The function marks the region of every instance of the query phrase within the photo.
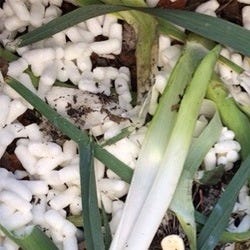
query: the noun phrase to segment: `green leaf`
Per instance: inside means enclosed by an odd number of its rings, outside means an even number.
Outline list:
[[[0,224],[0,230],[4,232],[6,236],[10,238],[12,240],[24,250],[52,250],[58,250],[58,249],[52,241],[39,227],[35,226],[30,226],[26,232],[24,231],[23,235],[18,235],[14,232],[12,231],[8,231],[5,227]]]
[[[157,17],[162,18],[175,24],[185,28],[188,30],[205,37],[209,39],[230,47],[241,53],[246,55],[250,55],[250,45],[249,41],[250,31],[240,26],[219,18],[190,11],[180,10],[176,10],[153,8],[137,8],[146,13],[151,14]]]
[[[204,226],[201,231],[198,238],[198,250],[212,250],[218,243],[223,231],[227,227],[230,215],[237,198],[239,192],[241,188],[246,182],[250,176],[250,167],[249,169],[250,161],[250,156],[247,156],[243,163],[241,165],[239,169],[236,173],[224,192],[214,207]]]
[[[203,175],[201,179],[200,179],[196,181],[203,185],[214,185],[221,181],[221,179],[225,171],[224,166],[222,165],[219,166],[215,166],[217,167],[212,170],[207,171],[203,171]]]
[[[98,206],[97,196],[96,189],[96,183],[94,171],[93,160],[93,153],[92,143],[89,141],[86,146],[86,143],[79,142],[80,166],[81,189],[83,214],[84,228],[85,240],[87,249],[94,250],[105,250],[104,241],[102,231],[101,218]]]
[[[250,231],[243,232],[239,233],[230,232],[228,231],[224,231],[221,236],[220,238],[220,242],[223,243],[243,242],[244,242],[250,239]],[[203,225],[206,223],[207,219],[207,217],[199,212],[195,211],[195,216],[196,222],[202,225]]]
[[[102,212],[103,228],[105,249],[109,249],[112,239],[111,229],[110,228],[109,223],[108,216],[104,209],[103,204],[102,206]]]
[[[196,226],[194,212],[194,208],[192,200],[192,186],[193,180],[195,173],[201,164],[205,156],[208,151],[213,145],[219,137],[222,126],[217,110],[213,117],[209,123],[198,138],[194,138],[185,163],[183,171],[172,201],[171,202],[170,209],[175,213],[179,220],[184,231],[187,236],[189,241],[190,249],[194,250],[197,248],[196,243]],[[185,206],[182,205],[185,204]]]
[[[19,46],[24,46],[36,42],[53,35],[60,31],[93,17],[103,14],[133,9],[141,11],[174,23],[185,28],[190,31],[222,44],[226,45],[246,55],[250,55],[250,46],[249,41],[250,31],[240,26],[218,18],[198,13],[181,10],[170,10],[157,8],[129,7],[114,5],[104,5],[92,4],[88,6],[81,7],[54,20],[45,25],[19,37]]]
[[[241,149],[240,154],[243,160],[249,155],[250,149],[250,123],[249,119],[237,106],[233,98],[229,96],[229,93],[221,81],[218,77],[214,75],[213,78],[208,87],[206,97],[211,100],[215,102],[219,111],[223,124],[233,131],[234,131],[236,140],[241,144]]]
[[[15,90],[27,101],[53,124],[63,133],[69,137],[77,143],[81,142],[81,144],[88,144],[89,140],[88,134],[84,131],[82,131],[66,119],[60,115],[47,104],[18,81],[10,77],[6,79],[7,83]],[[98,144],[93,142],[94,156],[99,160],[118,175],[125,181],[129,183],[132,177],[133,170],[114,156],[104,149]]]

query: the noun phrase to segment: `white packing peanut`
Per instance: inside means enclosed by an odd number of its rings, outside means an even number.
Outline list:
[[[128,83],[124,78],[118,77],[117,79],[116,77],[115,83],[114,81],[116,92],[120,95],[121,95],[129,91],[129,88]]]
[[[76,60],[77,67],[83,72],[86,71],[91,71],[92,67],[92,62],[89,56],[84,55],[79,57]]]
[[[59,190],[51,189],[50,189],[47,194],[46,197],[46,201],[48,202],[59,194],[60,194],[60,191]]]
[[[3,4],[3,8],[2,6],[3,11],[6,16],[13,16],[14,14],[14,13],[11,7],[7,1],[6,0]]]
[[[0,130],[0,139],[1,137],[0,145],[6,146],[6,147],[13,141],[15,137],[13,132],[9,129],[9,126],[6,126],[4,129]]]
[[[112,25],[111,23],[109,34],[109,38],[113,39],[114,38],[115,38],[122,41],[122,25],[118,23],[113,23]]]
[[[72,157],[76,155],[77,151],[77,146],[76,142],[75,142],[72,140],[66,140],[63,145],[63,150],[64,154],[68,155]]]
[[[61,231],[64,224],[66,220],[59,212],[53,209],[48,210],[44,215],[44,218],[46,222],[47,222],[50,227],[60,232]]]
[[[53,38],[54,40],[57,45],[63,47],[66,45],[66,37],[64,33],[65,32],[59,32],[55,34],[54,33]]]
[[[22,180],[21,183],[22,183],[31,191],[33,195],[42,195],[47,194],[49,189],[48,186],[45,181],[39,180]]]
[[[16,194],[21,198],[26,200],[26,201],[30,202],[32,198],[32,192],[20,181],[13,178],[9,178],[5,180],[5,185],[6,183],[5,189],[12,192]]]
[[[45,175],[49,174],[50,171],[54,169],[62,163],[64,162],[65,158],[66,157],[62,154],[59,155],[55,157],[45,157],[38,160],[35,166],[35,168],[38,174],[41,175]]]
[[[221,164],[222,165],[226,165],[228,162],[227,158],[225,157],[227,156],[219,156],[217,159],[217,164],[220,165]]]
[[[105,67],[97,67],[93,69],[93,75],[96,80],[103,80],[105,78],[106,74],[105,75],[106,71]]]
[[[65,48],[65,53],[64,51],[65,60],[72,60],[76,59],[82,55],[84,54],[84,53],[88,48],[88,44],[87,44],[83,42],[78,42],[80,43],[69,43]]]
[[[44,69],[41,75],[39,82],[39,88],[41,87],[40,85],[51,86],[53,85],[56,79],[57,73],[57,66],[53,61],[47,65]]]
[[[95,158],[94,159],[94,164],[95,174],[96,180],[99,180],[103,178],[105,173],[105,166],[102,162]]]
[[[78,249],[77,238],[74,236],[68,236],[70,237],[66,237],[63,241],[63,249],[66,250],[76,250]]]
[[[219,141],[232,140],[234,139],[235,135],[235,133],[233,131],[229,130],[226,131],[221,133],[223,134],[220,135]]]
[[[45,13],[45,18],[44,22],[46,23],[51,20],[61,15],[62,14],[62,10],[56,6],[54,5],[50,5],[50,6],[46,8]]]
[[[6,124],[10,124],[11,123],[15,120],[27,110],[27,106],[23,104],[20,100],[16,99],[14,99],[10,104],[9,112],[6,120]]]
[[[245,6],[242,10],[242,20],[244,28],[248,29],[249,31],[250,29],[250,6]]]
[[[215,11],[218,7],[219,9],[220,4],[215,0],[209,0],[211,1],[206,1],[206,2],[201,4],[197,7],[195,11],[201,13],[209,15],[216,16]]]
[[[102,27],[100,23],[96,17],[94,18],[88,19],[86,22],[86,23],[88,30],[96,36],[101,35],[102,33]]]
[[[113,15],[107,14],[107,16],[106,14],[104,18],[103,29],[103,36],[107,36],[108,38],[110,31],[110,29],[111,25],[117,22],[117,18]]]
[[[231,56],[231,61],[232,61],[236,64],[242,67],[243,63],[243,60],[241,55],[237,53],[233,53]]]
[[[163,63],[170,66],[172,68],[173,68],[177,61],[181,53],[181,49],[179,45],[172,45],[174,46],[167,47],[161,54],[161,58],[160,58]]]
[[[28,26],[28,22],[20,20],[17,16],[9,16],[11,17],[7,17],[4,21],[4,25],[5,27],[8,31],[12,31],[12,32],[20,29],[21,28],[26,26],[27,24]]]
[[[57,64],[58,69],[59,68],[58,65],[59,66],[61,65],[59,64],[64,65],[62,61],[60,60],[64,58],[64,49],[61,47],[57,47],[55,48],[56,54],[56,59],[57,59],[55,63]]]
[[[226,153],[231,150],[236,150],[237,152],[240,151],[241,147],[239,143],[237,141],[229,140],[231,141],[227,140],[229,141],[224,141],[216,143],[214,146],[215,150],[217,154],[222,154]]]
[[[23,21],[29,21],[30,19],[30,13],[27,7],[24,2],[25,1],[15,0],[8,0],[8,2],[10,5],[12,9],[19,19]]]
[[[59,177],[62,183],[66,183],[74,181],[75,179],[79,179],[80,178],[79,171],[79,166],[77,165],[69,165],[64,167],[58,171]]]
[[[104,178],[98,181],[98,183],[99,189],[112,199],[116,199],[121,197],[127,194],[129,186],[126,182],[122,181],[123,180],[113,179]]]
[[[32,218],[34,224],[42,226],[44,226],[48,223],[45,222],[44,215],[46,211],[47,203],[45,196],[41,197],[38,203],[33,205],[32,212],[33,216],[33,220]]]
[[[41,2],[37,1],[37,2],[32,3],[30,9],[30,22],[32,26],[37,27],[41,26],[43,22],[43,20],[45,13],[45,7]]]
[[[13,124],[8,125],[9,130],[14,134],[14,137],[27,137],[27,132],[26,134],[25,128],[21,123],[17,122],[15,123],[11,123]]]
[[[55,62],[57,66],[57,77],[56,77],[59,81],[64,82],[66,82],[68,79],[68,73],[65,68],[64,61],[60,60],[56,60],[56,62]]]
[[[28,146],[29,140],[30,139],[25,138],[21,138],[17,140],[16,145],[17,146],[21,145],[26,146]]]
[[[146,0],[147,5],[150,7],[154,7],[158,4],[159,0]]]
[[[166,72],[162,72],[162,73],[156,75],[155,78],[155,83],[154,85],[157,90],[162,94],[164,90],[167,83],[166,78]]]
[[[116,79],[118,76],[118,69],[113,67],[106,67],[106,77],[112,80]]]
[[[224,170],[227,171],[231,170],[234,166],[233,162],[229,162],[229,160],[224,166]]]
[[[77,229],[75,225],[69,221],[67,220],[65,220],[61,231],[63,236],[65,237],[69,237],[75,235],[77,231]]]
[[[47,64],[47,62],[38,62],[37,64],[33,63],[31,65],[31,69],[33,74],[38,77],[39,75],[40,77],[42,73]]]
[[[9,206],[4,203],[1,203],[0,206],[0,218],[5,218],[10,216],[13,215],[16,210],[15,208]]]
[[[10,191],[5,190],[0,193],[0,201],[1,201],[7,205],[11,207],[16,209],[17,210],[22,212],[25,213],[29,212],[31,210],[32,206],[28,201],[20,197],[18,194],[11,191]]]
[[[55,5],[59,7],[61,7],[63,0],[49,0],[49,2],[51,5]]]
[[[52,199],[51,199],[49,203],[52,208],[56,210],[58,210],[62,209],[66,207],[72,203],[77,196],[80,195],[80,191],[78,187],[72,186],[73,187],[69,187],[69,188]]]
[[[127,110],[131,109],[133,107],[130,104],[130,103],[132,100],[132,99],[131,95],[129,91],[128,91],[124,93],[120,95],[119,94],[118,101],[119,99],[119,103],[121,107],[122,108],[123,108]]]
[[[103,207],[106,213],[110,213],[108,214],[112,213],[112,201],[105,193],[101,192],[100,191],[101,200]]]
[[[37,142],[31,141],[28,146],[28,150],[29,150],[31,154],[38,158],[49,157],[55,157],[60,154],[62,153],[62,148],[57,144],[53,142]]]
[[[1,109],[0,116],[0,127],[4,127],[6,125],[6,121],[8,114],[10,105],[10,101],[11,101],[9,97],[6,95],[0,94],[0,105]]]
[[[21,180],[28,176],[28,173],[26,171],[22,170],[15,170],[14,174],[16,179]]]
[[[216,161],[217,161],[215,149],[213,148],[211,148],[206,155],[203,162],[204,162],[204,165],[205,169],[209,171],[209,170],[213,170],[216,166]]]
[[[75,26],[68,28],[65,32],[66,36],[70,39],[71,42],[76,43],[83,41],[83,38],[80,33],[80,27]]]
[[[159,38],[159,53],[160,53],[166,49],[167,48],[171,46],[171,40],[168,36],[162,35],[160,35]]]
[[[245,215],[235,231],[236,232],[240,233],[248,231],[250,228],[250,215],[246,214],[248,215]]]
[[[122,209],[119,210],[115,212],[117,213],[113,214],[112,213],[112,218],[109,223],[110,228],[112,235],[114,235],[118,227],[122,214]]]
[[[121,41],[120,41],[117,39],[110,39],[108,40],[96,42],[93,42],[90,46],[90,47],[93,51],[94,52],[98,54],[111,54],[120,50],[121,48]]]
[[[67,71],[69,79],[70,79],[72,83],[77,84],[81,78],[80,72],[79,71],[77,67],[73,61],[67,61],[66,59],[65,64],[65,70]]]
[[[15,150],[16,151],[14,151],[17,157],[22,164],[23,168],[30,174],[32,175],[36,173],[35,164],[37,163],[37,159],[32,155],[31,154],[28,149],[27,146],[20,144],[19,146],[18,144]]]
[[[39,126],[35,123],[33,123],[25,127],[25,129],[30,140],[35,141],[41,141],[43,136],[41,131],[40,130]]]
[[[8,75],[14,77],[19,76],[22,72],[28,68],[28,63],[23,58],[19,58],[19,59],[10,63],[9,64],[8,71]]]
[[[60,186],[64,184],[60,178],[59,173],[59,171],[53,170],[51,171],[50,172],[46,174],[41,176],[40,178],[45,181],[48,185],[55,186]]]
[[[73,215],[79,215],[81,213],[82,209],[82,201],[80,196],[77,196],[70,205],[70,213]]]
[[[125,205],[123,201],[119,200],[116,200],[112,202],[112,214],[114,214],[118,212],[119,210],[123,210],[124,206]]]
[[[109,169],[107,169],[106,174],[109,179],[121,179],[118,175],[111,170]]]
[[[55,55],[55,50],[51,48],[44,48],[42,49],[37,49],[29,50],[23,53],[22,56],[30,65],[37,64],[35,65],[46,62],[49,62],[55,59],[56,53]]]
[[[239,159],[239,155],[238,152],[234,151],[236,150],[232,150],[228,152],[227,151],[226,157],[229,162],[235,162]]]
[[[78,84],[78,88],[81,90],[86,91],[93,93],[97,93],[99,92],[94,80],[90,79],[81,79]]]

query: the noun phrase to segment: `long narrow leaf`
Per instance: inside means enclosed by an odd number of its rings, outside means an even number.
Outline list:
[[[244,242],[250,239],[250,232],[249,230],[245,232],[237,233],[233,232],[225,231],[221,234],[220,241],[222,243],[227,243],[240,242]],[[203,225],[206,223],[207,219],[207,217],[199,212],[195,211],[195,218],[197,223]]]
[[[89,138],[86,132],[82,131],[66,119],[60,115],[47,104],[18,81],[12,78],[9,78],[5,81],[15,90],[26,100],[43,115],[63,133],[69,137],[77,143],[81,142],[82,143],[88,143]],[[109,168],[117,174],[124,180],[129,183],[132,177],[132,169],[122,162],[115,157],[99,145],[93,142],[94,153],[95,157],[105,164]]]
[[[93,17],[108,13],[134,9],[141,11],[169,21],[181,26],[193,32],[219,43],[229,46],[243,54],[250,55],[250,46],[249,41],[250,31],[247,30],[237,25],[221,19],[198,13],[181,10],[170,10],[155,8],[136,8],[114,5],[103,5],[93,4],[95,5],[84,6],[53,20],[47,24],[32,31],[19,37],[19,41],[18,45],[21,46],[36,42],[53,35],[60,31]]]
[[[248,118],[237,106],[233,98],[229,96],[229,93],[221,81],[217,76],[214,76],[213,79],[209,85],[206,96],[209,99],[215,102],[219,111],[223,124],[233,131],[234,131],[236,140],[238,140],[241,145],[241,149],[240,153],[242,158],[245,159],[249,155],[250,149],[250,123]]]
[[[84,226],[85,240],[87,249],[94,250],[105,250],[104,240],[103,237],[101,223],[101,218],[98,206],[97,196],[96,189],[96,183],[94,171],[93,160],[93,149],[90,141],[86,144],[84,141],[83,143],[79,142],[80,165],[81,187],[82,198],[83,216]]]
[[[198,138],[193,139],[184,167],[181,177],[172,201],[171,202],[170,208],[177,216],[181,224],[183,229],[189,240],[189,244],[191,249],[196,250],[196,228],[194,212],[194,207],[192,201],[192,188],[193,178],[195,173],[201,164],[205,156],[208,151],[213,145],[219,137],[222,127],[222,125],[217,110],[213,117],[207,126]],[[185,206],[182,205],[185,204]]]
[[[246,55],[250,55],[250,46],[249,41],[250,31],[238,25],[232,23],[228,21],[215,17],[194,12],[182,10],[171,10],[152,8],[140,8],[138,9],[147,13],[164,19],[174,23],[187,29],[195,33],[217,42],[228,46]]]
[[[112,250],[120,249],[124,244],[139,214],[156,175],[159,167],[160,162],[163,156],[169,140],[177,115],[177,110],[172,108],[180,102],[180,97],[183,93],[187,85],[190,81],[197,66],[208,51],[199,43],[193,41],[194,37],[192,37],[187,43],[182,56],[181,56],[172,72],[157,109],[144,140],[143,144],[132,181],[123,212],[118,228],[112,242],[111,247]]]
[[[170,137],[167,147],[160,163],[159,168],[155,177],[151,188],[148,194],[132,230],[125,245],[128,245],[127,249],[147,249],[151,242],[160,224],[163,217],[169,206],[172,199],[182,172],[185,161],[189,150],[196,121],[200,108],[203,99],[217,59],[221,48],[220,46],[217,46],[205,56],[197,68],[191,81],[186,90],[180,105],[177,118]],[[207,77],[204,79],[204,74]]]
[[[40,229],[36,226],[30,228],[30,231],[24,232],[24,235],[17,235],[13,232],[8,231],[5,227],[0,224],[0,230],[5,233],[6,237],[7,236],[17,244],[24,250],[35,250],[33,249],[40,250],[58,250],[58,249],[49,237]]]
[[[219,200],[214,207],[210,215],[200,233],[198,239],[198,250],[212,250],[217,244],[220,238],[223,231],[227,226],[231,212],[236,201],[237,196],[241,188],[246,182],[250,176],[250,155],[245,160],[241,165],[241,166],[229,184]]]

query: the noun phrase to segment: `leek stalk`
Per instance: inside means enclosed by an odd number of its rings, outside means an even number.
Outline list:
[[[207,87],[213,72],[215,64],[220,52],[221,47],[218,45],[204,58],[196,70],[192,80],[189,85],[181,102],[181,104],[166,150],[160,163],[159,168],[155,177],[151,188],[142,207],[133,227],[125,244],[125,249],[147,249],[149,246],[173,197],[176,188],[189,150],[196,121],[202,101],[205,95]],[[204,74],[207,77],[204,79]]]
[[[172,72],[165,90],[160,100],[160,103],[152,121],[151,122],[150,127],[145,137],[139,158],[134,173],[122,216],[117,230],[112,242],[110,250],[114,250],[123,249],[123,246],[136,220],[140,213],[141,209],[155,177],[161,160],[169,140],[177,115],[177,109],[173,108],[180,102],[180,97],[183,93],[187,85],[190,81],[193,73],[199,63],[208,50],[198,42],[196,41],[202,38],[191,35],[188,41],[183,53]]]

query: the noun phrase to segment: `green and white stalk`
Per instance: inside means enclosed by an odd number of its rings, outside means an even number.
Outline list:
[[[222,125],[216,106],[211,100],[204,99],[202,105],[201,110],[199,115],[202,114],[209,118],[211,120],[209,122],[198,137],[194,137],[191,144],[188,155],[185,162],[184,167],[173,198],[170,205],[170,210],[174,212],[178,219],[186,236],[187,236],[189,242],[189,246],[191,250],[197,250],[197,241],[196,243],[197,233],[195,219],[195,211],[192,199],[192,188],[194,176],[196,172],[201,164],[205,156],[209,150],[214,144],[218,139],[221,133]]]
[[[163,217],[169,206],[172,199],[184,166],[185,161],[189,150],[195,125],[202,101],[205,95],[207,87],[213,72],[215,64],[220,52],[221,47],[218,45],[204,58],[198,67],[189,85],[181,102],[180,108],[165,152],[160,162],[159,168],[155,177],[152,185],[134,224],[126,241],[122,249],[141,249],[143,250],[148,248],[161,222]]]
[[[125,206],[120,223],[112,242],[110,250],[118,250],[122,249],[128,236],[131,231],[136,220],[139,215],[144,202],[155,177],[161,160],[163,156],[176,120],[178,107],[180,101],[180,97],[184,92],[186,86],[190,81],[197,66],[208,51],[199,41],[200,37],[190,36],[183,53],[172,72],[160,101],[158,108],[151,123],[145,138],[137,164],[135,169],[130,188],[126,201]]]

